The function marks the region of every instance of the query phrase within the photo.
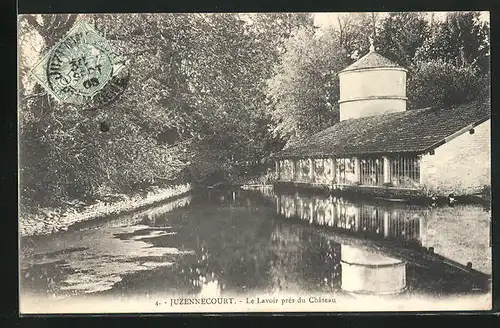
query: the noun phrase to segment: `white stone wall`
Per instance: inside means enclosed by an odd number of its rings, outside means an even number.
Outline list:
[[[339,74],[340,84],[340,120],[376,115],[386,113],[406,110],[406,71],[399,68],[379,68],[345,72]]]
[[[353,118],[359,118],[363,117],[387,114],[397,112],[406,111],[406,100],[402,99],[360,99],[360,100],[345,102],[340,104],[340,115],[339,117],[340,121]]]
[[[340,84],[340,101],[358,98],[362,98],[376,96],[393,96],[406,97],[406,73],[403,69],[380,68],[378,69],[371,69],[355,71],[349,71],[339,74]]]
[[[474,128],[474,134],[466,132],[449,141],[436,149],[434,155],[426,154],[422,156],[421,163],[421,182],[430,194],[436,194],[442,196],[447,196],[451,193],[458,195],[469,195],[480,191],[486,186],[491,186],[491,133],[490,128],[491,120],[488,120]]]

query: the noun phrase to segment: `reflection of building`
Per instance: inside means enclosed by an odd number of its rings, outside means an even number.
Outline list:
[[[335,284],[339,284],[339,261],[342,261],[341,270],[341,288],[353,293],[397,293],[406,287],[414,292],[427,289],[438,293],[460,292],[473,290],[488,290],[488,276],[491,272],[491,252],[486,237],[490,228],[490,213],[481,206],[463,205],[431,207],[370,199],[352,199],[314,194],[298,193],[292,194],[276,193],[274,197],[276,204],[276,210],[284,225],[299,221],[331,229],[315,228],[332,246],[335,251],[325,251],[325,254],[333,254]],[[286,238],[290,249],[289,243],[299,242],[301,250],[307,243],[300,239]],[[464,230],[470,236],[476,238],[464,238]],[[284,270],[291,267],[287,264],[282,266]],[[314,244],[319,253],[321,248]]]
[[[486,210],[480,206],[468,205],[460,205],[451,207],[438,207],[429,212],[426,218],[423,230],[425,233],[425,238],[421,238],[421,242],[422,246],[427,248],[432,247],[435,253],[443,256],[463,266],[470,262],[473,268],[479,271],[487,274],[491,274],[492,264],[492,259],[491,244],[489,243],[488,236],[491,232],[491,214],[490,209]]]
[[[388,239],[396,239],[421,243],[422,239],[424,235],[422,231],[424,224],[426,213],[422,208],[416,208],[409,206],[393,207],[364,203],[358,203],[350,202],[342,198],[332,197],[324,198],[282,194],[276,196],[277,204],[277,213],[288,218],[298,218],[307,222],[339,229],[382,237]]]
[[[390,294],[402,292],[406,286],[406,265],[403,261],[380,254],[368,251],[348,245],[342,245],[341,252],[341,288],[345,291],[354,293],[371,294]]]
[[[431,108],[406,110],[406,70],[371,50],[368,54],[339,73],[340,85],[340,122],[329,128],[287,147],[278,154],[276,164],[277,179],[280,183],[327,186],[336,189],[354,189],[372,192],[389,192],[393,194],[439,194],[447,197],[451,192],[457,195],[477,192],[490,185],[490,100],[442,109]]]

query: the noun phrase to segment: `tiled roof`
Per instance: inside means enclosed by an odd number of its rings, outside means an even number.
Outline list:
[[[276,155],[277,158],[295,157],[350,156],[369,154],[412,153],[423,153],[444,142],[445,138],[472,124],[482,123],[490,117],[490,100],[475,102],[444,109],[435,109],[431,108],[411,110],[389,114],[344,120],[312,136],[288,146]]]
[[[370,68],[393,67],[402,67],[397,64],[377,53],[377,52],[372,51],[367,54],[352,64],[341,71],[342,72],[355,70],[362,69]]]

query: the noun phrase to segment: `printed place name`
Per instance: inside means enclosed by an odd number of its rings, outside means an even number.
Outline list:
[[[234,298],[228,297],[220,297],[214,298],[216,297],[212,298],[174,298],[170,299],[170,306],[183,305],[207,305],[228,304],[234,304],[236,303]],[[162,303],[157,301],[157,302],[154,304],[158,306]]]
[[[336,299],[332,297],[309,296],[311,297],[280,297],[282,298],[274,297],[247,297],[242,299],[238,299],[233,297],[221,297],[189,298],[174,298],[164,301],[155,301],[155,306],[166,305],[170,305],[171,307],[178,306],[201,305],[223,305],[246,304],[260,305],[265,304],[286,306],[292,304],[304,304],[308,303],[312,304],[323,303],[336,303]]]

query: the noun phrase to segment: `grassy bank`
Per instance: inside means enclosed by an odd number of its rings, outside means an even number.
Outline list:
[[[92,204],[74,203],[68,203],[61,207],[57,208],[39,208],[21,211],[19,214],[19,231],[21,236],[44,235],[67,229],[71,225],[80,222],[133,211],[189,192],[193,187],[189,184],[185,184],[160,188],[152,188],[148,192],[131,196],[123,195],[117,195],[105,201],[99,200]]]

